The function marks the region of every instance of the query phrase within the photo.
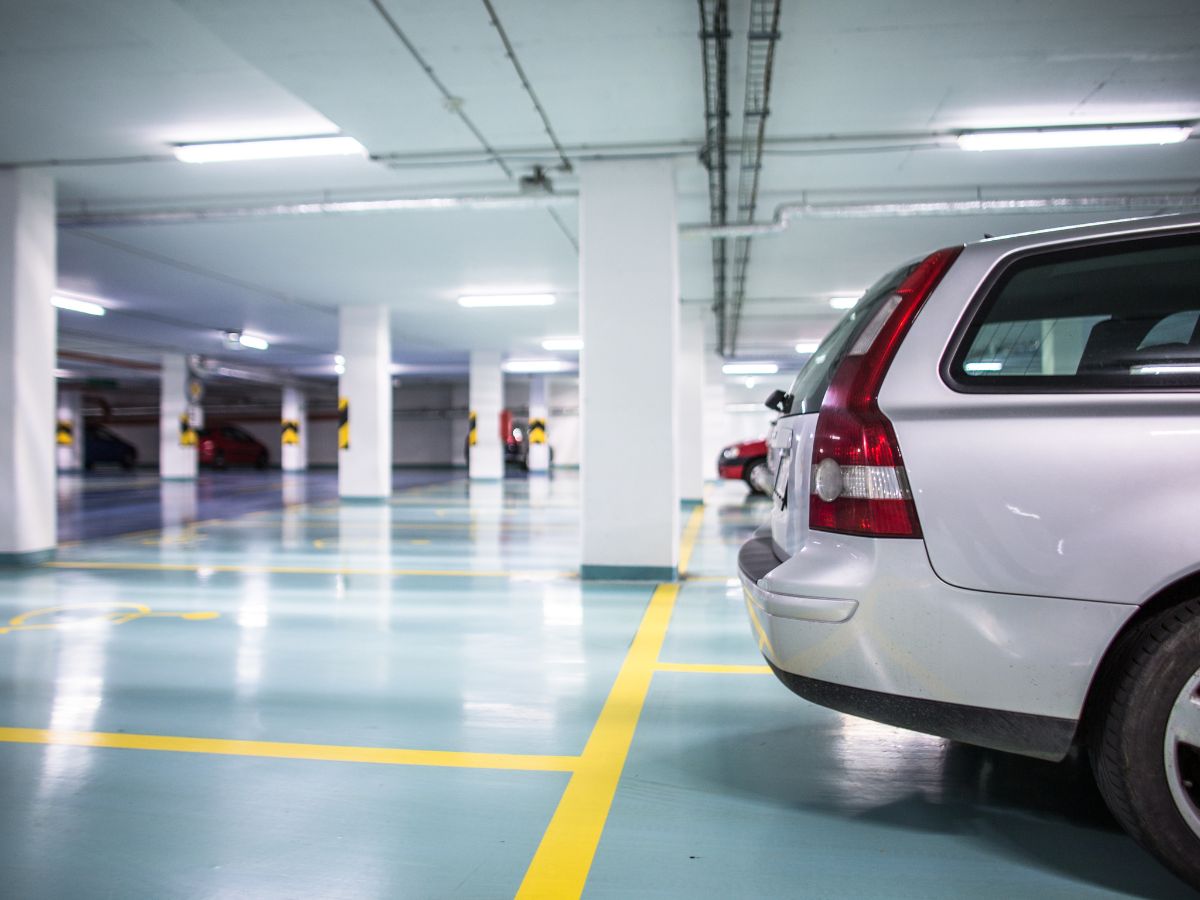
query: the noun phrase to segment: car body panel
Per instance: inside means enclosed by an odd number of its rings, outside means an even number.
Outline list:
[[[938,369],[964,313],[964,299],[977,293],[997,268],[1030,251],[1061,247],[1067,234],[1061,231],[1003,241],[1005,253],[999,263],[992,242],[969,246],[926,303],[900,347],[880,391],[879,405],[895,429],[933,569],[948,583],[972,589],[1126,603],[1140,603],[1174,579],[1197,569],[1200,559],[1190,529],[1200,485],[1200,392],[1034,393],[966,393],[952,389]],[[1136,549],[1138,564],[1133,566],[1121,548]]]
[[[867,538],[810,532],[800,552],[756,581],[742,571],[753,634],[766,658],[783,670],[842,685],[915,698],[1077,720],[1096,669],[1108,644],[1136,610],[1136,606],[967,590],[946,584],[933,572],[921,541]],[[838,623],[832,615],[839,601],[857,603],[852,613]]]
[[[746,465],[754,460],[767,458],[769,450],[767,440],[759,438],[740,442],[730,445],[723,450],[717,461],[718,476],[723,479],[740,480],[744,478]]]

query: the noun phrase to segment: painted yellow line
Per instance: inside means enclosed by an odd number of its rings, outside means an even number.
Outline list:
[[[287,574],[368,575],[394,577],[417,576],[484,578],[501,578],[535,580],[574,580],[578,577],[576,572],[543,570],[511,571],[364,568],[301,566],[213,564],[209,563],[150,563],[103,561],[71,561],[59,560],[45,563],[45,567],[63,569],[135,571],[163,571],[192,572],[201,570],[215,572]]]
[[[656,667],[656,671],[669,672],[754,675],[771,674],[771,669],[764,665],[729,665],[707,664],[665,663],[659,663]]]
[[[704,507],[702,504],[693,508],[681,540],[681,550],[678,571],[681,576],[686,574],[694,549],[697,537],[703,521]]]
[[[221,739],[115,733],[65,731],[22,728],[0,728],[0,742],[143,750],[285,759],[460,768],[568,772],[574,771],[579,762],[579,757],[475,753]]]
[[[679,590],[678,584],[662,584],[656,589],[603,708],[518,892],[517,898],[578,898],[582,893],[635,732]]]

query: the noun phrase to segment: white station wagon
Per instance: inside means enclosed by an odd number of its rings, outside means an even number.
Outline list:
[[[740,552],[739,565],[753,635],[781,681],[802,697],[843,712],[983,746],[1057,761],[1083,743],[1112,812],[1135,838],[1193,886],[1200,887],[1200,216],[1170,216],[1040,232],[946,248],[883,277],[823,342],[786,396],[778,391],[768,403],[782,412],[771,443],[777,462],[771,519]]]

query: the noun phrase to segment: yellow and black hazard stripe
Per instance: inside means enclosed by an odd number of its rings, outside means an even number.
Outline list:
[[[529,423],[529,444],[544,444],[547,442],[546,433],[546,421],[543,419],[531,419]]]
[[[70,446],[74,444],[74,434],[73,423],[69,420],[58,420],[56,431],[56,441],[58,445],[66,446]]]
[[[191,423],[189,415],[185,413],[180,416],[180,446],[185,447],[197,446],[197,434]]]
[[[300,423],[296,420],[283,419],[281,422],[282,436],[281,440],[283,445],[298,445],[300,442]]]
[[[469,417],[468,446],[475,446],[477,442],[477,419],[475,411],[471,411]]]
[[[338,445],[339,449],[344,450],[349,449],[350,445],[349,420],[349,398],[341,397],[338,402],[339,419],[338,432]]]

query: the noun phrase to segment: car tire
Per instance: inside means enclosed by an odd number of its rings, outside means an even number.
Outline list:
[[[121,466],[126,471],[131,471],[135,468],[136,458],[133,453],[125,453],[121,460]]]
[[[765,458],[760,458],[744,464],[743,473],[743,479],[749,487],[752,493],[760,495],[767,495],[771,492],[770,475]]]
[[[212,466],[216,469],[226,469],[226,460],[223,451],[218,451],[214,454]]]
[[[1115,817],[1132,836],[1192,887],[1200,889],[1200,598],[1196,598],[1147,618],[1122,638],[1104,678],[1089,729],[1089,751],[1099,788]]]
[[[257,458],[255,461],[255,468],[259,470],[265,470],[269,464],[269,457],[268,452],[264,450]]]

